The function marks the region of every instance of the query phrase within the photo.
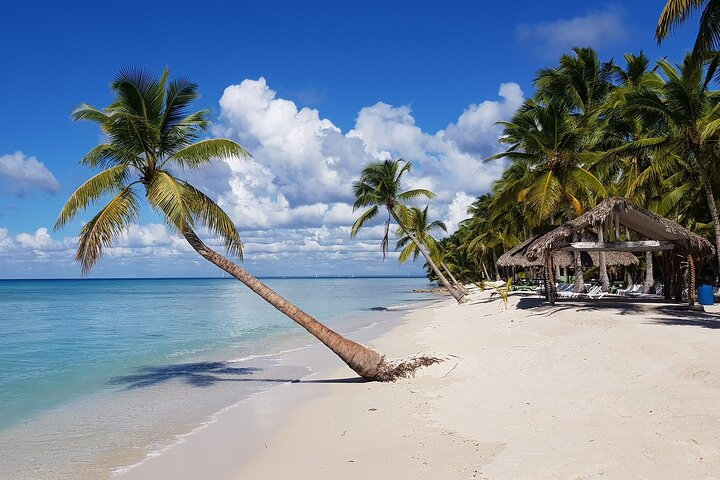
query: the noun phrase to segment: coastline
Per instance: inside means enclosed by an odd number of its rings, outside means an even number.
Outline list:
[[[154,452],[150,452],[140,461],[134,464],[116,468],[112,474],[112,478],[128,479],[139,478],[197,478],[202,475],[211,478],[231,478],[238,465],[248,460],[276,434],[280,425],[296,408],[323,393],[318,386],[337,382],[364,383],[328,349],[311,337],[307,335],[307,345],[292,350],[266,355],[277,359],[279,365],[304,366],[310,373],[295,379],[290,379],[248,397],[215,413],[208,420],[191,431],[176,437],[176,441]],[[444,301],[444,297],[428,297],[378,308],[369,308],[367,314],[371,316],[369,324],[339,332],[368,345],[404,323],[409,312],[432,307]],[[257,358],[248,357],[228,360],[230,364],[250,362]],[[247,431],[252,431],[252,435],[242,434]]]
[[[468,304],[456,307],[450,299],[407,312],[401,324],[368,343],[381,351],[396,357],[421,353],[446,355],[447,361],[393,384],[348,382],[349,371],[342,369],[316,375],[317,381],[284,385],[272,390],[283,395],[257,395],[243,407],[223,413],[218,421],[190,440],[118,478],[261,478],[266,479],[295,478],[480,478],[493,479],[568,478],[638,478],[643,479],[720,478],[720,361],[715,353],[720,336],[718,317],[661,304],[568,302],[553,307],[542,306],[531,296],[511,295],[507,311],[497,299],[478,293]],[[248,432],[241,420],[247,414],[271,428]],[[248,440],[254,442],[252,455],[234,458]]]

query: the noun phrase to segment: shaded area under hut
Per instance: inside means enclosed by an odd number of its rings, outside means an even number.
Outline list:
[[[588,254],[599,262],[604,255],[606,264],[622,264],[625,253],[638,260],[633,253],[642,252],[662,252],[665,299],[682,300],[683,286],[687,285],[688,302],[692,305],[695,300],[695,261],[712,256],[715,250],[710,242],[676,223],[640,207],[621,197],[610,197],[582,215],[551,231],[532,238],[500,257],[505,262],[513,261],[522,262],[519,257],[524,257],[530,265],[542,264],[547,284],[546,295],[552,305],[556,298],[554,263],[567,264],[569,258],[573,258],[576,266],[582,263],[583,254]],[[687,261],[687,272],[682,274],[682,266]]]

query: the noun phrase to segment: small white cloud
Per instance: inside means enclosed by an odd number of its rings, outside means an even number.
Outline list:
[[[603,10],[590,12],[582,16],[566,19],[518,25],[516,29],[516,38],[523,43],[529,45],[540,53],[552,57],[565,53],[573,47],[599,47],[618,43],[626,39],[630,28],[625,23],[625,9],[617,5],[610,5]]]
[[[29,194],[34,190],[38,190],[50,193],[55,193],[60,191],[60,186],[57,180],[54,176],[46,167],[33,156],[29,157],[19,151],[12,154],[0,155],[0,194],[20,196],[25,196]]]
[[[34,234],[22,233],[16,236],[16,242],[23,247],[39,250],[52,249],[56,249],[60,244],[54,240],[52,238],[47,228],[42,227],[36,230]]]

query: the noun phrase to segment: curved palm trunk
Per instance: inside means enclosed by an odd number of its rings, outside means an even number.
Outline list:
[[[465,295],[469,294],[469,290],[462,285],[454,276],[450,270],[444,262],[441,262],[441,266],[445,271],[450,278],[450,279],[458,290],[459,290]]]
[[[598,256],[599,258],[599,278],[602,288],[602,292],[608,292],[610,288],[610,284],[608,275],[607,271],[606,256],[606,252],[599,252]],[[600,243],[604,242],[604,236],[603,227],[601,224],[598,228],[597,236]]]
[[[426,249],[408,229],[403,224],[393,210],[390,210],[391,215],[398,225],[410,239],[414,243],[416,247],[423,255],[442,285],[446,287],[451,294],[459,303],[463,303],[465,300],[465,295],[450,284],[447,279],[438,268],[431,258],[430,254]]]
[[[372,381],[393,381],[399,378],[413,373],[417,368],[439,362],[439,359],[432,357],[419,357],[395,364],[386,361],[385,356],[371,348],[353,341],[339,334],[327,327],[299,308],[275,292],[240,266],[219,254],[205,244],[190,227],[186,227],[182,233],[184,237],[193,248],[204,258],[236,278],[278,310],[301,326],[335,353],[354,371],[364,379]]]

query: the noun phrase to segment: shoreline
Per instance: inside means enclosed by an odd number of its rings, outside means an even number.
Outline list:
[[[208,478],[225,478],[243,458],[247,459],[267,441],[260,442],[258,438],[270,439],[277,429],[277,421],[288,416],[296,406],[292,404],[307,402],[319,393],[314,389],[300,390],[291,386],[300,384],[333,383],[332,377],[338,381],[347,380],[353,383],[364,383],[361,379],[341,362],[334,354],[312,337],[308,336],[306,345],[291,350],[259,356],[277,359],[279,365],[300,365],[306,367],[311,373],[255,393],[211,415],[207,420],[189,432],[176,436],[176,441],[148,454],[137,463],[116,468],[111,472],[111,478],[127,479],[140,478],[195,478],[199,475],[208,475],[207,465],[191,475],[186,472],[193,470],[193,465],[184,463],[187,448],[195,452],[188,457],[199,455],[214,459],[213,474]],[[432,307],[443,301],[444,297],[427,297],[382,307],[380,312],[373,307],[366,312],[373,317],[370,323],[342,333],[357,341],[367,344],[393,330],[404,323],[409,312]],[[221,461],[222,454],[216,450],[217,441],[228,436],[214,431],[227,431],[230,424],[242,429],[250,427],[255,438],[249,441],[240,438],[235,440],[235,451],[227,462]],[[226,360],[228,364],[245,363],[260,358],[251,356]],[[238,412],[244,408],[249,408],[252,413]],[[279,420],[267,422],[267,418]]]
[[[445,355],[447,361],[422,370],[414,377],[391,384],[349,382],[346,369],[336,369],[312,382],[283,385],[286,403],[280,411],[273,402],[257,401],[252,409],[230,411],[200,435],[120,478],[168,478],[267,479],[300,478],[337,479],[391,478],[408,479],[471,478],[500,480],[546,478],[636,478],[641,479],[720,478],[720,359],[716,354],[720,333],[719,316],[679,309],[674,305],[621,302],[600,304],[586,301],[561,302],[554,307],[542,305],[535,296],[512,294],[507,308],[486,293],[475,293],[471,301],[458,307],[450,299],[406,312],[402,323],[369,343],[374,348],[397,357],[421,353]],[[240,413],[274,426],[258,433],[244,430]],[[256,442],[250,458],[232,456],[244,441]]]

